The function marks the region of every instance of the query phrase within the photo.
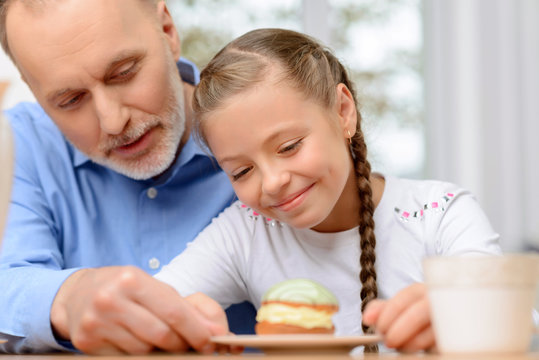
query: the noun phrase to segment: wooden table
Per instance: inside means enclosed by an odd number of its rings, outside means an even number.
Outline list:
[[[312,359],[319,360],[323,359],[340,360],[353,360],[358,359],[373,360],[377,359],[384,360],[533,360],[539,360],[539,334],[534,335],[532,343],[528,352],[524,354],[498,355],[496,354],[472,354],[444,355],[428,353],[407,354],[403,354],[396,352],[383,352],[379,354],[364,354],[360,353],[351,355],[345,352],[325,353],[271,353],[265,354],[261,353],[247,352],[240,355],[200,355],[196,353],[178,354],[156,353],[146,356],[99,356],[75,355],[70,353],[66,353],[35,355],[20,355],[0,354],[0,360],[74,360],[78,359],[99,360],[217,360],[221,359],[226,360],[308,360]]]
[[[217,360],[221,359],[232,360],[306,360],[315,359],[348,360],[361,359],[372,360],[376,359],[387,360],[533,360],[539,360],[539,352],[533,352],[529,353],[516,355],[446,355],[426,354],[422,353],[416,354],[405,354],[391,353],[350,355],[341,353],[329,354],[311,354],[307,355],[297,354],[273,354],[248,353],[240,355],[225,355],[221,356],[217,355],[209,356],[192,353],[188,354],[155,354],[147,356],[102,356],[96,357],[92,356],[65,354],[39,355],[0,355],[0,360],[67,360],[71,357],[76,357],[77,359],[86,358],[94,360],[123,360],[127,359],[132,360]]]

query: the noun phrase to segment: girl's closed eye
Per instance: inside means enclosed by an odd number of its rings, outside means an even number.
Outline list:
[[[279,154],[287,154],[287,155],[291,154],[299,149],[303,143],[303,138],[301,138],[297,140],[293,140],[292,142],[285,143],[278,151]]]
[[[233,181],[237,181],[238,180],[248,173],[252,168],[252,166],[248,167],[246,167],[241,169],[235,173],[233,173],[230,175]]]

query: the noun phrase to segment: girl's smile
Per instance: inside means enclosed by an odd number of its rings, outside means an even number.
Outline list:
[[[294,194],[293,194],[277,204],[270,206],[278,211],[286,212],[293,210],[302,204],[305,199],[308,195],[310,191],[316,184],[311,184],[311,185]]]

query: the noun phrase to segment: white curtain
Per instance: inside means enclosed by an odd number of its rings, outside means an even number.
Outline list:
[[[331,17],[331,7],[328,0],[302,0],[302,31],[316,38],[321,41],[326,45],[330,45],[331,37],[331,31],[330,27]]]
[[[425,88],[428,160],[427,173],[431,177],[452,181],[469,189],[475,193],[495,228],[501,235],[502,246],[507,252],[523,251],[530,248],[539,249],[539,0],[424,0],[424,12]]]

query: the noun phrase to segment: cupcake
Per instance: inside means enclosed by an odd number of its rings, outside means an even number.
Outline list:
[[[257,313],[255,330],[257,334],[285,334],[289,333],[302,334],[333,334],[335,329],[332,320],[333,314],[337,312],[339,307],[336,297],[323,285],[308,279],[291,279],[273,285],[263,296],[261,306]]]

